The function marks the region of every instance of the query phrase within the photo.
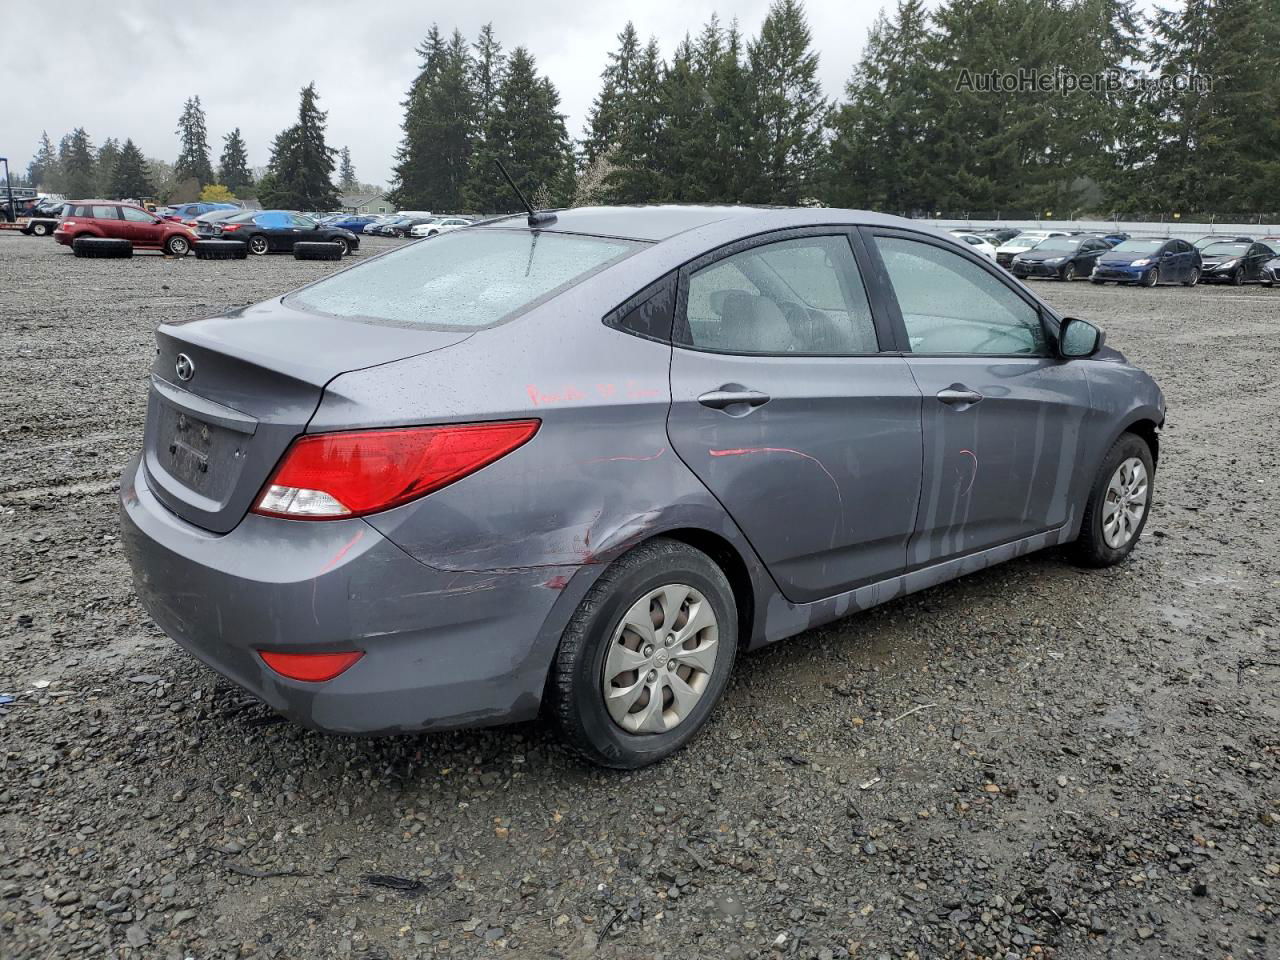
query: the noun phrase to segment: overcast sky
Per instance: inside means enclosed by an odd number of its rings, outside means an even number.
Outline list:
[[[6,92],[0,118],[0,151],[23,171],[45,129],[54,142],[75,126],[84,126],[97,146],[108,137],[133,138],[146,155],[174,161],[179,148],[174,129],[186,97],[199,94],[206,111],[213,163],[217,163],[223,135],[238,125],[248,144],[251,165],[265,165],[272,137],[295,119],[299,89],[314,79],[328,115],[328,142],[334,146],[349,145],[360,180],[387,184],[399,139],[403,97],[420,64],[414,51],[434,20],[447,35],[455,26],[472,40],[483,23],[492,22],[505,50],[524,44],[560,91],[571,137],[579,138],[607,56],[628,18],[643,37],[656,36],[666,57],[686,32],[696,33],[714,10],[725,23],[736,16],[746,36],[755,36],[768,8],[768,0],[648,0],[644,2],[591,3],[580,0],[471,0],[463,5],[402,0],[274,2],[267,0],[223,0],[217,4],[139,0],[4,0],[5,21],[49,56],[13,54],[0,58],[0,88]],[[820,59],[820,79],[828,97],[840,96],[881,0],[806,0],[809,20]]]

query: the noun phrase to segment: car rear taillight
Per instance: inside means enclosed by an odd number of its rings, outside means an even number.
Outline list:
[[[263,661],[275,672],[289,679],[307,682],[322,682],[331,680],[347,670],[363,656],[362,651],[351,651],[332,653],[278,653],[258,650]]]
[[[479,424],[404,428],[307,435],[294,440],[254,505],[253,513],[302,520],[325,520],[359,516],[392,508],[433,492],[468,475],[510,453],[530,439],[541,425],[538,419]]]

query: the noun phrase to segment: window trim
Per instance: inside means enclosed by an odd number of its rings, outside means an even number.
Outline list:
[[[934,235],[893,227],[860,227],[868,260],[875,262],[874,278],[881,307],[892,322],[900,354],[907,357],[952,359],[977,358],[1019,359],[1040,361],[1058,359],[1056,348],[1060,318],[1009,276],[1003,275],[999,267],[958,244],[952,244]],[[942,249],[974,264],[1024,301],[1036,314],[1046,338],[1046,351],[1039,354],[1013,353],[925,353],[911,350],[908,333],[891,279],[875,242],[880,237],[920,242]]]
[[[861,252],[862,242],[856,225],[831,224],[806,227],[786,228],[741,238],[700,255],[679,267],[671,340],[673,348],[714,355],[745,357],[768,357],[801,361],[813,358],[877,357],[894,352],[891,327],[878,309],[873,289],[867,278],[867,265]],[[690,281],[693,274],[708,266],[758,247],[788,240],[828,236],[842,237],[847,241],[866,296],[878,349],[871,353],[804,353],[727,350],[695,345],[691,341],[691,332],[688,324],[687,309]]]

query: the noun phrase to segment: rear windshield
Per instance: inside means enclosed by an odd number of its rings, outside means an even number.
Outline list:
[[[287,298],[294,307],[342,317],[381,320],[449,330],[486,327],[500,322],[541,299],[557,293],[604,266],[636,250],[641,244],[620,239],[500,229],[458,230],[411,245],[315,283]]]

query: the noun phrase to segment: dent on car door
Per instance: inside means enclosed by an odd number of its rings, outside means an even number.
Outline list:
[[[788,599],[801,602],[819,599],[902,571],[917,506],[921,465],[920,396],[903,358],[881,352],[881,340],[853,251],[859,241],[849,233],[788,231],[712,254],[682,270],[671,369],[672,404],[667,427],[673,448],[716,497],[748,539]]]
[[[922,412],[924,455],[921,507],[908,552],[908,567],[918,567],[1012,541],[1067,524],[1074,510],[1072,491],[1082,449],[1081,430],[1089,411],[1089,387],[1078,364],[1058,360],[1040,308],[981,262],[917,234],[877,230],[867,241],[884,266],[873,273],[885,286],[885,294],[907,352],[907,362],[924,397]]]

